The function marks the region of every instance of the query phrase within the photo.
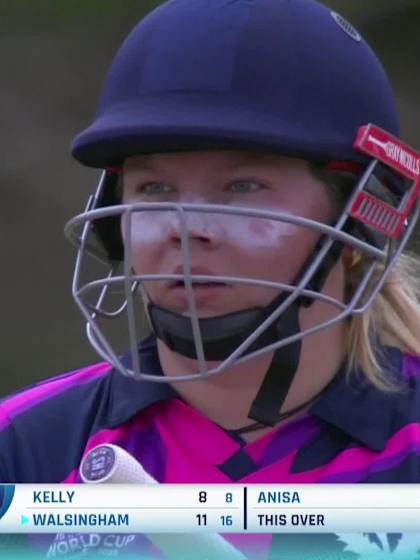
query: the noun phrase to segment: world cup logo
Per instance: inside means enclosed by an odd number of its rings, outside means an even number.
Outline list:
[[[15,491],[15,485],[0,485],[0,519],[5,515],[9,508],[12,502]]]

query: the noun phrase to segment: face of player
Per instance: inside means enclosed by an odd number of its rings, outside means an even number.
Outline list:
[[[192,152],[129,157],[124,164],[124,203],[158,202],[212,204],[243,208],[248,207],[299,216],[326,223],[333,219],[331,206],[324,186],[310,171],[307,162],[291,158],[244,152]],[[312,229],[272,220],[230,214],[186,212],[186,221],[192,274],[231,276],[289,283],[293,282],[306,260],[313,250],[320,234]],[[147,211],[134,212],[131,227],[131,264],[136,274],[182,274],[183,260],[179,219],[174,211]],[[222,284],[194,285],[194,294],[199,317],[211,317],[245,309],[267,305],[279,292],[271,288],[238,284]],[[144,285],[148,296],[157,305],[182,314],[188,314],[187,294],[184,286],[174,282],[152,281]]]

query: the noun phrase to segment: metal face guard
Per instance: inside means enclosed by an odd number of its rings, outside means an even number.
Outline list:
[[[111,175],[104,171],[95,194],[89,201],[85,211],[68,222],[65,229],[66,235],[78,248],[72,288],[73,296],[86,321],[87,337],[97,353],[123,374],[159,382],[197,380],[221,373],[234,365],[239,364],[265,353],[275,351],[334,324],[349,316],[364,313],[381,288],[389,271],[404,248],[415,226],[420,212],[419,191],[420,155],[403,143],[372,125],[360,128],[354,147],[371,158],[336,223],[329,225],[286,213],[249,208],[204,204],[155,203],[101,205],[102,194]],[[293,285],[250,278],[196,275],[191,274],[190,252],[186,218],[189,213],[206,213],[221,215],[253,217],[296,225],[316,231],[322,241]],[[171,377],[157,375],[141,370],[138,354],[139,337],[135,307],[135,301],[139,293],[145,294],[144,286],[150,281],[181,280],[186,288],[191,335],[197,359],[197,372]],[[203,325],[198,317],[192,285],[194,281],[234,283],[273,289],[273,302],[280,293],[284,295],[268,313],[261,313],[261,322],[250,332],[245,329],[243,337],[235,348],[216,367],[208,368],[203,347]],[[145,212],[171,212],[179,222],[183,265],[183,274],[137,275],[131,270],[131,224],[134,214]],[[350,300],[345,303],[325,295],[313,288],[313,281],[328,258],[332,245],[337,242],[349,245],[368,258],[369,264]],[[311,328],[290,334],[275,341],[263,336],[270,327],[279,322],[290,306],[300,298],[323,301],[332,305],[338,310],[336,316]],[[108,260],[108,253],[99,246],[94,234],[94,222],[103,218],[120,220],[124,216],[125,226],[125,242],[122,262]],[[404,181],[396,208],[369,192],[369,184],[379,163]],[[121,317],[126,313],[131,367],[126,367],[101,327],[101,322]],[[363,240],[345,230],[351,220],[360,223],[366,230],[384,235],[389,242],[380,247],[373,241]],[[106,268],[106,273],[88,282],[83,282],[82,273],[88,257],[96,259]],[[123,289],[122,301],[112,309],[107,305],[107,297],[116,286]],[[372,282],[377,261],[383,263],[383,272]],[[263,347],[255,346],[257,339],[268,341]],[[223,315],[219,326],[223,330]],[[93,300],[91,295],[100,292]]]

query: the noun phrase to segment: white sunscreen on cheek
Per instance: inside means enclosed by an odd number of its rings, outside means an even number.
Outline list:
[[[265,219],[257,218],[246,218],[246,222],[241,226],[238,224],[236,228],[232,228],[232,240],[235,245],[241,246],[250,253],[257,254],[264,252],[272,253],[290,244],[293,239],[298,233],[299,228],[288,223]]]
[[[175,211],[138,211],[131,214],[131,243],[136,246],[154,245],[167,241],[176,227],[178,219]],[[126,238],[126,226],[127,216],[123,216],[122,223],[122,233],[124,242]]]
[[[245,250],[248,254],[264,251],[270,251],[281,248],[297,235],[300,228],[289,223],[259,218],[207,212],[185,211],[186,228],[189,237],[201,237],[217,244],[222,243]],[[142,245],[159,244],[167,242],[172,236],[181,237],[181,217],[177,211],[141,211],[133,213],[131,219],[131,242],[137,246]],[[125,237],[125,222],[128,217],[124,216],[122,222],[123,239]]]

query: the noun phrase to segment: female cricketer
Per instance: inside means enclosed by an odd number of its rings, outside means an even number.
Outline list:
[[[73,140],[72,153],[81,164],[103,170],[99,184],[83,212],[67,225],[67,234],[78,246],[72,293],[86,321],[88,338],[102,359],[100,363],[42,382],[3,401],[0,410],[0,480],[4,482],[80,482],[79,467],[84,456],[99,443],[113,443],[125,449],[160,483],[368,483],[420,482],[420,309],[416,293],[417,259],[402,252],[419,217],[420,155],[401,140],[393,93],[381,64],[356,29],[335,12],[313,0],[170,0],[153,11],[134,28],[119,50],[108,73],[94,121]],[[269,558],[276,541],[304,559],[303,548],[315,551],[323,545],[353,558],[336,535],[287,537],[229,535],[225,538],[249,558]],[[67,541],[69,554],[93,554],[95,546],[73,536],[73,551]],[[118,349],[106,329],[117,320],[126,345]],[[147,539],[138,535],[119,551],[147,550]],[[64,535],[50,547],[49,557],[61,554]]]

